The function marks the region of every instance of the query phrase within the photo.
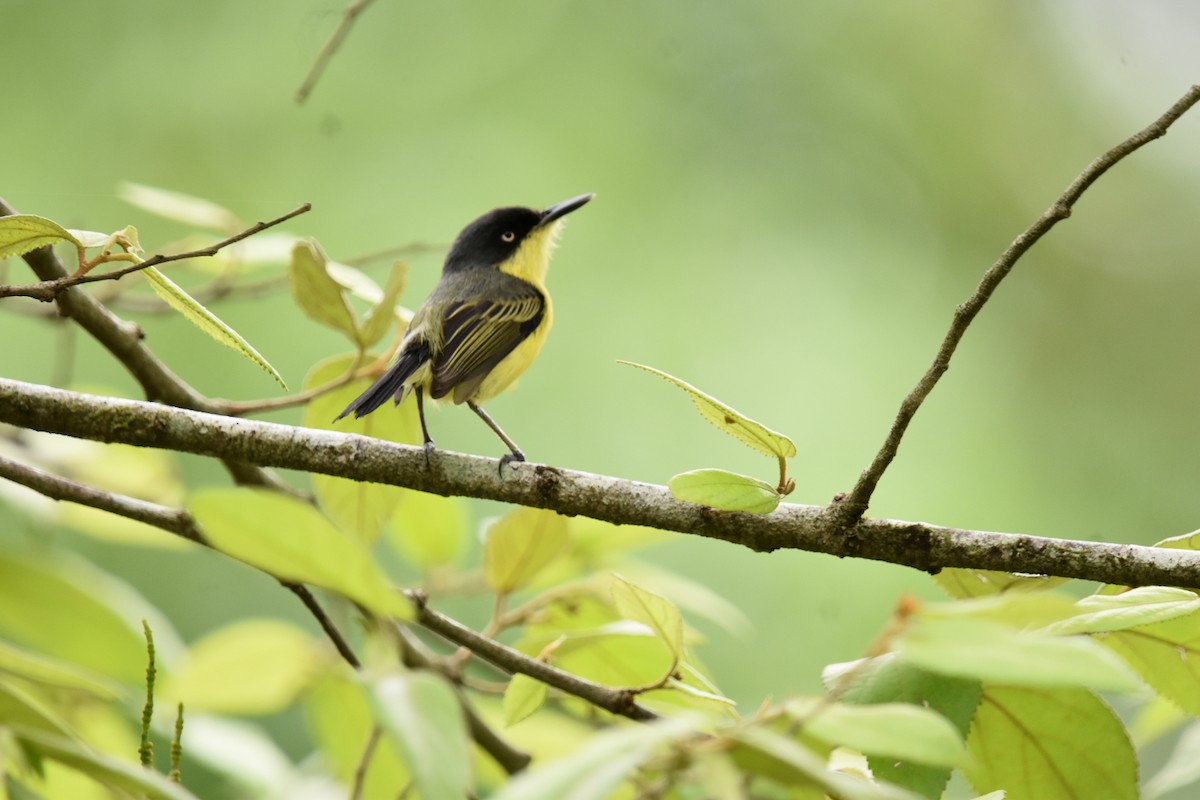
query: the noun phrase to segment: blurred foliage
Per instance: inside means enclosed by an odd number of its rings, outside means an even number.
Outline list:
[[[257,347],[292,385],[342,387],[271,418],[320,426],[363,386],[369,347],[386,356],[391,329],[437,280],[439,252],[468,218],[498,204],[547,202],[585,190],[600,196],[570,227],[551,273],[557,325],[541,360],[496,411],[536,460],[657,482],[710,462],[757,474],[762,457],[696,432],[696,419],[613,364],[620,357],[663,366],[793,434],[803,455],[791,466],[800,501],[820,503],[852,485],[978,274],[1090,159],[1160,113],[1196,78],[1197,12],[1189,5],[1008,4],[667,3],[371,5],[303,108],[290,97],[341,12],[338,5],[137,2],[6,7],[6,55],[21,79],[8,81],[3,196],[20,210],[91,232],[138,226],[146,252],[191,249],[311,200],[315,212],[203,261],[169,266],[170,277]],[[1197,622],[1192,598],[1134,594],[1120,609],[1022,577],[940,575],[954,597],[1028,592],[1057,611],[1051,620],[1010,601],[953,614],[935,605],[888,617],[901,591],[938,595],[928,579],[893,567],[797,553],[753,554],[710,542],[568,520],[566,542],[543,560],[491,566],[530,616],[504,631],[525,653],[618,685],[651,685],[682,664],[644,703],[684,721],[594,735],[597,712],[521,681],[480,711],[547,766],[503,791],[533,798],[614,777],[617,796],[692,785],[720,797],[762,797],[873,796],[864,771],[935,797],[955,762],[981,792],[1052,764],[1104,764],[1071,789],[1082,796],[1133,797],[1133,750],[1112,710],[1085,686],[1124,687],[1129,667],[1146,683],[1137,699],[1108,697],[1136,731],[1147,795],[1187,797],[1196,726]],[[130,789],[138,699],[144,661],[139,620],[152,620],[166,698],[189,697],[183,774],[201,797],[345,796],[376,723],[416,715],[460,765],[442,686],[380,660],[372,683],[353,678],[278,584],[143,525],[53,504],[0,484],[0,747],[10,796],[107,797],[78,771]],[[871,513],[967,527],[1148,543],[1195,527],[1199,381],[1194,364],[1198,171],[1190,146],[1200,122],[1186,116],[1172,134],[1102,179],[1063,226],[1029,254],[974,327],[875,495]],[[298,529],[365,573],[428,588],[440,607],[482,629],[496,605],[487,577],[487,505],[317,483],[327,517]],[[176,505],[228,486],[217,466],[195,459],[5,432],[0,452],[92,484]],[[143,280],[90,288],[146,331],[148,344],[185,379],[210,396],[253,397],[273,391],[269,379],[165,310]],[[136,392],[112,358],[37,303],[0,303],[6,377]],[[843,702],[918,703],[950,720],[973,759],[953,762],[950,746],[926,757],[806,727],[844,707],[817,698],[822,666],[866,654],[828,685]],[[653,620],[626,617],[613,597],[614,571],[683,613],[683,653]],[[369,763],[363,796],[382,797],[419,777],[391,724]],[[325,313],[321,328],[287,295],[290,274],[323,266],[347,312]],[[433,420],[455,449],[492,453],[491,433],[451,409]],[[409,404],[338,428],[415,442]],[[284,563],[258,524],[242,556],[280,574],[322,565]],[[450,778],[498,787],[496,767],[479,757]],[[1079,721],[1061,750],[1043,746],[1061,717]],[[23,263],[0,262],[0,283],[28,281]],[[330,603],[342,629],[356,630],[350,604]],[[855,741],[869,761],[846,760],[835,744]],[[768,695],[781,699],[762,716],[750,712]]]

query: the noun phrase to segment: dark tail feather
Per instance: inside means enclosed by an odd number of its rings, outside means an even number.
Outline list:
[[[430,354],[428,344],[422,340],[411,342],[402,350],[396,363],[379,379],[335,418],[335,422],[353,413],[356,418],[360,418],[374,411],[401,391],[405,381],[425,362],[429,360]]]

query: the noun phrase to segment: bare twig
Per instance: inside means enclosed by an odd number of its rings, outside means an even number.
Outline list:
[[[96,274],[72,274],[41,281],[37,284],[0,286],[0,298],[16,296],[30,297],[46,302],[54,301],[69,287],[87,283],[117,280],[126,275],[165,263],[201,257],[210,257],[228,246],[311,210],[311,204],[305,203],[286,214],[265,222],[259,222],[235,235],[208,247],[176,254],[158,254],[125,268]],[[5,214],[13,213],[7,210]]]
[[[199,531],[190,515],[184,510],[171,508],[135,498],[100,490],[0,456],[0,477],[29,488],[55,501],[66,501],[110,512],[134,520],[145,523],[194,542],[201,543]]]
[[[870,465],[861,475],[853,489],[833,507],[846,520],[858,519],[865,513],[878,482],[896,455],[902,437],[915,414],[949,366],[950,360],[968,327],[998,286],[1021,257],[1060,221],[1071,215],[1073,205],[1095,181],[1117,163],[1146,144],[1166,134],[1170,126],[1200,100],[1200,85],[1192,87],[1165,113],[1154,122],[1096,159],[1075,179],[1061,196],[1029,227],[1019,236],[987,271],[971,296],[956,308],[951,325],[930,367],[902,403],[885,441]]]
[[[658,717],[654,713],[636,703],[634,693],[625,689],[605,686],[579,677],[523,653],[476,632],[456,621],[428,608],[423,593],[410,590],[408,594],[417,609],[417,620],[420,625],[510,673],[524,674],[611,712],[638,721],[649,721]]]
[[[437,494],[470,496],[541,508],[623,524],[634,524],[724,540],[763,552],[787,548],[889,562],[931,572],[950,567],[1047,574],[1128,586],[1167,585],[1200,589],[1200,552],[957,529],[924,523],[871,519],[847,520],[825,507],[782,504],[770,515],[724,512],[674,499],[666,487],[529,463],[498,473],[497,460],[439,450],[427,467],[423,449],[360,436],[201,413],[141,402],[82,394],[0,378],[0,422],[86,439],[168,449],[263,465],[412,488]]]
[[[304,102],[315,86],[328,63],[339,48],[348,34],[356,19],[374,0],[354,0],[342,11],[342,18],[338,27],[328,40],[317,57],[305,78],[295,94],[295,100],[299,105]]]

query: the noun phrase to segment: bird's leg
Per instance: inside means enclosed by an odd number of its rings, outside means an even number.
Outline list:
[[[428,432],[424,411],[423,402],[423,388],[417,385],[415,392],[420,422],[423,434],[426,465],[428,469],[430,462],[430,456],[435,448],[435,444]]]
[[[500,461],[500,471],[503,475],[503,467],[510,462],[523,462],[527,459],[524,454],[513,441],[481,407],[472,401],[467,401],[469,406],[502,440],[509,448],[511,453],[503,456]]]

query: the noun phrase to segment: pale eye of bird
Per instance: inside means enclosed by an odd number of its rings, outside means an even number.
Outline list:
[[[510,243],[514,241],[516,237],[514,232],[510,231],[502,233],[501,238],[503,242]]]

